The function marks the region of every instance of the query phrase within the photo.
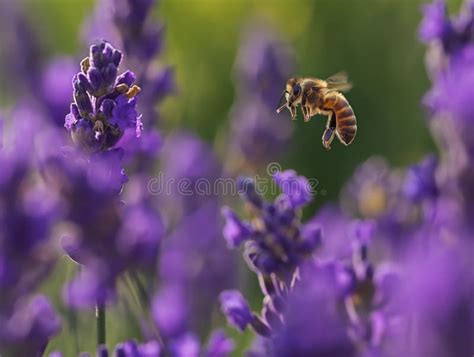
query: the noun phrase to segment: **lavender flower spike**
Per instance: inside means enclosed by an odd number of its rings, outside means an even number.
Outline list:
[[[221,293],[219,298],[222,310],[226,316],[229,323],[242,331],[253,321],[253,317],[247,302],[240,292],[236,290],[226,290]]]
[[[228,208],[224,207],[222,213],[226,220],[226,224],[224,228],[224,236],[230,247],[235,247],[245,240],[245,256],[249,265],[255,272],[267,275],[275,273],[284,284],[290,283],[293,274],[304,257],[314,251],[320,243],[320,228],[313,224],[309,227],[301,224],[298,213],[299,209],[312,199],[309,182],[304,176],[298,176],[294,170],[288,170],[274,175],[273,179],[280,186],[282,193],[272,202],[267,202],[258,194],[254,182],[249,178],[239,178],[239,190],[242,194],[245,201],[255,208],[256,216],[251,222],[242,221]]]
[[[99,152],[114,147],[127,130],[133,130],[136,136],[140,137],[141,127],[141,118],[136,111],[137,95],[141,89],[135,83],[135,73],[127,71],[117,77],[118,68],[122,60],[122,53],[107,42],[103,41],[90,47],[90,55],[81,62],[81,71],[73,77],[74,101],[71,105],[70,112],[65,119],[65,127],[71,134],[74,141],[87,152]]]

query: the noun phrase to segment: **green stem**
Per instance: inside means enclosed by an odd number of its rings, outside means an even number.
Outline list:
[[[96,313],[97,335],[97,342],[98,346],[102,345],[106,343],[106,309],[104,304],[98,302],[96,305]]]

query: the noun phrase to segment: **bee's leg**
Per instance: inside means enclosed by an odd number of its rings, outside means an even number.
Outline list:
[[[331,148],[330,146],[334,138],[336,131],[336,121],[332,111],[330,111],[327,122],[325,131],[324,132],[322,138],[322,143],[324,147],[328,150],[332,149]]]
[[[305,122],[309,121],[307,119],[307,110],[306,106],[302,104],[301,107],[301,109],[303,116]]]
[[[311,108],[309,106],[305,106],[305,122],[309,122],[309,119],[310,121],[312,115],[311,114]]]
[[[290,112],[291,114],[292,120],[296,120],[297,112],[296,107],[292,106],[290,107],[288,108],[290,108]]]
[[[303,94],[301,105],[301,108],[305,123],[309,121],[311,116],[310,113],[310,107],[309,109],[306,105],[307,99],[305,95]]]

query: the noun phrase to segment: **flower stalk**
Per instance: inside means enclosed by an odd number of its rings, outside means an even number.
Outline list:
[[[105,304],[101,303],[102,302],[97,302],[96,307],[96,316],[97,338],[97,343],[98,347],[105,344],[106,342],[106,309]]]

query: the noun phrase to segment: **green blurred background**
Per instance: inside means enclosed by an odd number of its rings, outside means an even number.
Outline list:
[[[359,129],[357,138],[350,148],[335,143],[329,152],[322,147],[320,139],[326,122],[322,117],[305,124],[302,119],[292,123],[295,128],[291,149],[281,166],[293,169],[306,176],[317,178],[325,195],[317,198],[313,211],[320,205],[336,199],[343,184],[360,162],[373,155],[384,155],[394,166],[403,166],[416,161],[435,148],[424,122],[424,113],[420,102],[429,85],[424,66],[424,46],[417,40],[417,30],[421,17],[421,0],[161,0],[154,14],[166,27],[164,52],[162,62],[175,68],[179,91],[163,103],[162,110],[165,132],[181,126],[189,128],[211,143],[215,141],[218,131],[227,125],[230,109],[234,101],[234,84],[232,78],[232,69],[239,46],[243,29],[250,19],[259,18],[273,26],[294,49],[297,57],[297,75],[326,77],[341,70],[347,71],[354,86],[347,96],[357,115]],[[40,37],[42,46],[51,57],[59,55],[78,55],[86,50],[79,36],[82,25],[94,6],[94,0],[23,0],[29,18]],[[138,322],[128,318],[127,327],[114,322],[114,312],[108,323],[109,335],[117,341],[133,337],[129,331],[138,331]],[[50,281],[50,290],[70,277],[69,265],[62,261],[63,269],[57,269],[56,278]],[[93,346],[93,331],[82,335],[77,343],[83,350]],[[92,319],[92,312],[82,316],[68,315],[70,327]],[[75,351],[70,344],[59,343],[60,335],[50,348],[59,347]],[[447,1],[451,9],[457,9],[462,0]],[[121,315],[137,308],[120,305]],[[60,296],[53,296],[56,303],[60,305]],[[282,116],[279,120],[290,120]]]

